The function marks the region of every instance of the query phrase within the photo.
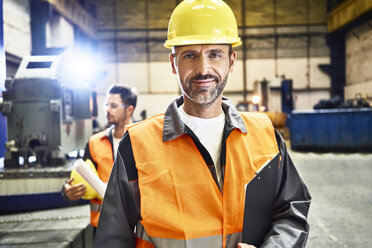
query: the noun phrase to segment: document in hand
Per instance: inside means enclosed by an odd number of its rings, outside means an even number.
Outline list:
[[[85,162],[81,159],[79,159],[74,163],[74,167],[77,172],[88,182],[99,195],[103,198],[106,190],[106,184],[102,182],[100,178],[95,174],[93,172]]]
[[[242,242],[259,247],[263,242],[265,237],[271,228],[273,208],[277,183],[279,160],[280,156],[279,152],[274,158],[268,161],[256,172],[256,176],[246,185],[244,217],[242,238]]]

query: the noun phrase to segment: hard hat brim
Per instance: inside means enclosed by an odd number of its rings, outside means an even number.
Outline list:
[[[210,44],[231,44],[233,48],[234,47],[240,46],[242,43],[240,38],[239,37],[235,38],[236,37],[233,38],[225,36],[214,36],[212,39],[210,35],[193,35],[191,36],[184,36],[166,40],[165,44],[164,42],[164,47],[170,49],[175,46],[195,45]]]

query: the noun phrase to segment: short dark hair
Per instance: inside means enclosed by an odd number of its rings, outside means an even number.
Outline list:
[[[120,94],[120,96],[124,104],[131,105],[134,109],[136,106],[137,100],[137,96],[136,92],[134,88],[130,88],[123,86],[114,85],[108,89],[107,93],[110,94]]]

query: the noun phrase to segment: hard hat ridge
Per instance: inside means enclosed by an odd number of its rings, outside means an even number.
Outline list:
[[[174,46],[201,44],[231,44],[233,47],[241,45],[241,40],[238,34],[238,29],[235,17],[229,6],[221,0],[185,0],[176,7],[171,16],[168,28],[168,38],[164,45],[167,48],[171,48]]]

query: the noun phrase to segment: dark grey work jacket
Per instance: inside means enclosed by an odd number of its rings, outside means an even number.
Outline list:
[[[127,131],[121,141],[105,195],[94,243],[95,248],[107,247],[114,248],[135,247],[135,236],[143,238],[145,230],[139,221],[142,220],[140,202],[141,198],[138,185],[138,175],[132,149],[130,136]],[[306,186],[299,175],[287,151],[285,143],[280,134],[276,133],[277,142],[281,157],[281,161],[278,171],[278,180],[272,216],[272,226],[260,247],[264,248],[293,247],[305,247],[309,231],[307,216],[311,201],[311,197]],[[177,107],[183,104],[183,98],[179,97],[169,106],[164,117],[163,142],[176,138],[186,133],[191,136],[207,164],[211,164],[211,158],[207,151],[192,132],[181,120],[177,111]],[[225,133],[229,133],[231,129],[239,128],[243,133],[246,127],[238,112],[228,99],[224,98],[222,106],[226,116]],[[183,248],[206,247],[205,244],[199,244],[176,239],[172,247]],[[227,135],[223,140],[221,155],[221,164],[224,165],[226,150],[226,141]],[[215,175],[214,166],[211,166],[211,172],[218,186],[218,181]],[[236,247],[241,240],[237,239],[228,247]],[[151,242],[151,237],[146,238]],[[156,146],[153,151],[156,153]]]

